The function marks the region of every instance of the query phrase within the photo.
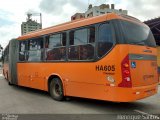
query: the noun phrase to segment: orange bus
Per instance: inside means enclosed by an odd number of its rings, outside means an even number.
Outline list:
[[[135,18],[128,16],[111,13],[99,16],[69,22],[30,33],[19,37],[10,41],[4,52],[4,61],[3,74],[10,84],[12,84],[48,91],[53,99],[58,100],[63,100],[65,96],[70,96],[94,99],[118,102],[131,102],[151,96],[157,93],[158,87],[157,60],[156,44],[153,36],[148,26],[147,26]]]

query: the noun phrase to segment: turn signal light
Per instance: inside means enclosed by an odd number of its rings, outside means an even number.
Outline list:
[[[126,63],[122,65],[126,68],[130,67],[129,66],[129,65],[130,64]]]

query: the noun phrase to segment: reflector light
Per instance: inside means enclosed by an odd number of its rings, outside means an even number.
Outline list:
[[[129,70],[124,70],[124,74],[129,75],[130,74]]]

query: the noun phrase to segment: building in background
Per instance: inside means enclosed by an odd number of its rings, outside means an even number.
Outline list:
[[[119,9],[115,9],[115,5],[113,4],[111,4],[111,6],[108,4],[103,4],[99,6],[94,6],[94,7],[91,5],[89,5],[88,9],[85,13],[85,18],[89,17],[96,16],[109,13],[123,14],[126,15],[128,14],[128,11],[126,10]]]
[[[78,13],[74,14],[71,18],[71,20],[82,19],[80,18],[85,18],[85,13]]]
[[[27,21],[26,22],[22,22],[21,27],[21,35],[24,35],[28,33],[29,32],[36,31],[34,30],[42,29],[42,23],[41,18],[42,20],[41,15],[42,14],[38,14],[40,15],[40,22],[39,24],[36,20],[32,20],[31,16],[34,14],[27,14]]]
[[[84,13],[77,13],[71,17],[71,20],[75,20],[78,19],[91,17],[100,15],[110,13],[114,13],[127,15],[128,13],[128,11],[126,10],[119,9],[115,9],[115,4],[110,4],[112,5],[106,4],[102,4],[99,6],[92,6],[92,5],[91,3],[88,7],[88,10]]]

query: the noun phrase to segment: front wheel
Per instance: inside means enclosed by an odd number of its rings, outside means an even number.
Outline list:
[[[63,88],[63,86],[61,80],[58,78],[53,78],[51,82],[50,81],[50,86],[49,90],[50,94],[53,99],[58,101],[62,101],[64,97]]]

